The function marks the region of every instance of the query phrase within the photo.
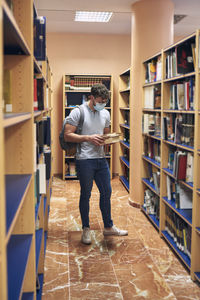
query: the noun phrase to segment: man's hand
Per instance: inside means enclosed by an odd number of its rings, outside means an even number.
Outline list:
[[[104,145],[104,137],[103,139],[102,135],[96,134],[92,135],[89,135],[88,138],[88,142],[90,142],[95,145],[97,146],[101,146]]]

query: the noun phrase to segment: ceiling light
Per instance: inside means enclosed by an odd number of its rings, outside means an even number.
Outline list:
[[[112,15],[112,12],[101,12],[83,11],[76,11],[75,17],[75,21],[84,22],[109,22],[110,19]]]

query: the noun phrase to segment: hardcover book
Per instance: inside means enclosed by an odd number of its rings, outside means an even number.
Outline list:
[[[111,133],[105,134],[103,136],[104,140],[104,144],[111,144],[116,143],[120,141],[120,137],[121,133],[117,133],[113,132],[115,133]]]
[[[180,74],[184,74],[189,73],[194,71],[193,55],[192,52],[191,43],[185,43],[177,47],[177,73]]]

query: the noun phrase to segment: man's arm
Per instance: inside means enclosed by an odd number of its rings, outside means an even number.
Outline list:
[[[77,128],[76,126],[71,125],[67,123],[65,126],[64,135],[65,142],[66,141],[78,143],[85,142],[89,142],[97,146],[99,146],[103,145],[104,141],[105,140],[101,137],[102,136],[97,134],[91,135],[80,135],[75,133]]]

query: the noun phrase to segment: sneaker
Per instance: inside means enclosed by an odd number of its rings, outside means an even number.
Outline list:
[[[81,241],[83,242],[81,243],[87,244],[91,244],[91,240],[90,229],[91,228],[85,227],[83,229]]]
[[[108,228],[104,228],[103,235],[106,236],[114,235],[117,236],[123,236],[128,235],[128,231],[126,230],[122,230],[118,228],[114,225],[112,227]]]

